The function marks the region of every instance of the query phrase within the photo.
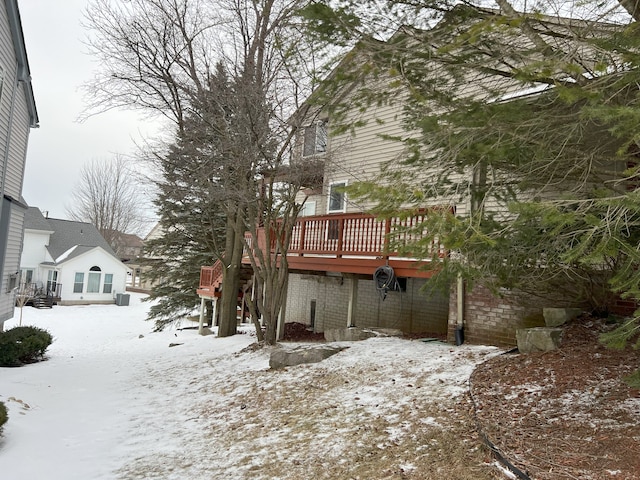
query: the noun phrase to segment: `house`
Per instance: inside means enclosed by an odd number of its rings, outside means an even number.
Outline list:
[[[131,269],[131,274],[128,282],[127,289],[131,291],[136,291],[148,293],[153,288],[153,284],[149,279],[146,273],[150,267],[142,264],[143,256],[149,254],[145,250],[146,243],[151,240],[161,237],[163,234],[163,229],[159,222],[154,225],[145,238],[140,240],[139,245],[135,247],[136,258],[125,262]]]
[[[448,209],[460,216],[466,216],[473,208],[471,195],[442,196],[409,215],[380,221],[367,212],[371,205],[353,202],[344,188],[357,182],[377,179],[383,166],[390,161],[408,156],[404,145],[393,138],[408,136],[403,126],[404,105],[402,96],[380,97],[385,100],[364,107],[358,100],[358,85],[368,90],[385,89],[384,80],[377,78],[364,85],[355,81],[335,100],[353,107],[341,113],[350,121],[350,128],[331,130],[333,109],[313,108],[306,112],[305,126],[298,145],[299,161],[323,159],[325,163],[322,186],[319,190],[300,192],[299,201],[304,203],[304,209],[296,224],[287,254],[289,274],[285,321],[305,323],[316,332],[351,326],[393,328],[417,335],[446,337],[450,342],[463,340],[456,337],[463,325],[466,339],[473,342],[500,345],[514,345],[516,329],[537,324],[542,316],[542,303],[525,307],[507,292],[499,298],[483,287],[467,289],[462,281],[450,285],[449,290],[425,294],[431,278],[438,269],[437,259],[432,263],[401,255],[388,246],[388,233],[399,232],[413,242],[421,236],[410,229],[433,209]],[[452,78],[450,82],[471,98],[492,98],[495,102],[511,101],[531,95],[529,85],[498,75],[487,75],[470,78]],[[202,268],[199,295],[203,298],[216,298],[222,268],[218,265]],[[560,20],[549,19],[542,27],[553,41],[564,41],[563,29],[569,28]],[[435,259],[451,254],[436,244],[431,244]],[[512,37],[504,40],[526,48],[529,39]],[[461,185],[473,176],[473,171],[459,172]],[[447,82],[446,72],[435,72],[434,81]],[[357,56],[351,55],[347,61],[357,61]],[[541,92],[542,88],[533,90],[534,94]]]
[[[2,331],[4,322],[13,316],[16,290],[18,279],[20,253],[22,244],[23,221],[26,209],[22,196],[22,189],[27,145],[30,129],[38,127],[39,121],[34,98],[29,67],[17,0],[4,0],[0,8],[0,180],[0,199],[2,203],[0,210],[0,331]]]
[[[114,231],[109,235],[112,239],[111,245],[117,256],[124,262],[136,262],[142,254],[142,252],[144,245],[144,240],[135,234],[130,234]]]
[[[130,234],[114,231],[108,235],[111,240],[111,245],[119,259],[130,269],[127,282],[127,289],[138,291],[146,291],[142,284],[140,260],[142,256],[144,245],[144,240],[135,234]]]
[[[26,213],[24,225],[24,245],[20,264],[21,282],[27,285],[33,285],[35,291],[62,305],[93,304],[107,304],[116,302],[117,295],[125,292],[129,269],[116,255],[96,227],[89,223],[49,218],[44,217],[38,208],[29,207]]]

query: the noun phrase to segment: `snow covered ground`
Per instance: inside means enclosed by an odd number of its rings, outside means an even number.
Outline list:
[[[141,294],[131,294],[130,306],[70,306],[39,310],[25,306],[22,323],[48,329],[55,338],[47,354],[47,361],[18,368],[0,368],[0,398],[8,407],[10,417],[0,441],[0,476],[3,480],[178,479],[250,479],[347,478],[397,478],[381,474],[380,465],[406,473],[402,478],[432,478],[419,473],[444,446],[437,446],[435,431],[443,429],[443,414],[455,410],[456,399],[465,392],[467,380],[475,364],[498,351],[489,347],[450,345],[386,338],[350,343],[348,349],[320,363],[273,371],[268,368],[269,349],[244,348],[256,342],[248,326],[245,333],[228,338],[198,335],[196,330],[170,330],[153,334],[152,323],[144,321],[149,304],[141,302]],[[5,323],[8,330],[16,320]]]

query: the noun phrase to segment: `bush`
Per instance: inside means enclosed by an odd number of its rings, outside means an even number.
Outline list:
[[[45,330],[36,327],[28,326],[16,327],[0,334],[0,366],[19,366],[26,363],[32,363],[41,359],[49,345],[52,343],[52,336]]]
[[[2,433],[2,429],[4,425],[7,421],[8,419],[8,415],[6,407],[4,403],[0,402],[0,433]]]

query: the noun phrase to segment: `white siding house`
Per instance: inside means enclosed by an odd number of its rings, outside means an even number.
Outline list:
[[[38,126],[38,118],[31,84],[31,80],[18,7],[17,0],[3,0],[0,9],[0,203],[0,332],[3,328],[4,321],[13,317],[15,298],[15,290],[17,286],[20,254],[22,246],[23,222],[26,206],[21,199],[27,143],[30,129]]]
[[[81,304],[114,303],[117,295],[125,292],[129,268],[120,261],[106,241],[92,224],[65,220],[45,218],[37,208],[29,207],[25,219],[24,245],[20,266],[22,283],[34,285],[34,290],[55,298],[59,304]]]

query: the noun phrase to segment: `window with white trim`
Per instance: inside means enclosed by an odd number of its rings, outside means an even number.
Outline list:
[[[99,293],[100,289],[101,273],[100,267],[94,266],[90,268],[90,271],[88,277],[87,289],[87,293]]]
[[[33,269],[22,269],[21,272],[20,281],[20,285],[29,285],[33,283],[34,271]]]
[[[47,280],[47,288],[48,292],[56,292],[57,288],[58,271],[54,270],[50,270],[48,271]]]
[[[303,157],[311,156],[317,154],[325,153],[327,149],[327,121],[319,121],[304,128],[304,138]]]
[[[299,213],[299,216],[302,217],[308,216],[312,216],[316,215],[316,202],[314,201],[309,201],[307,200],[304,204],[302,208]]]
[[[345,191],[347,184],[346,180],[341,182],[337,182],[329,184],[328,201],[328,205],[327,209],[328,213],[342,213],[346,211],[346,191]]]
[[[105,274],[104,278],[103,293],[112,293],[113,279],[113,274]]]
[[[82,272],[76,272],[75,274],[73,292],[76,293],[83,293],[84,273]]]

